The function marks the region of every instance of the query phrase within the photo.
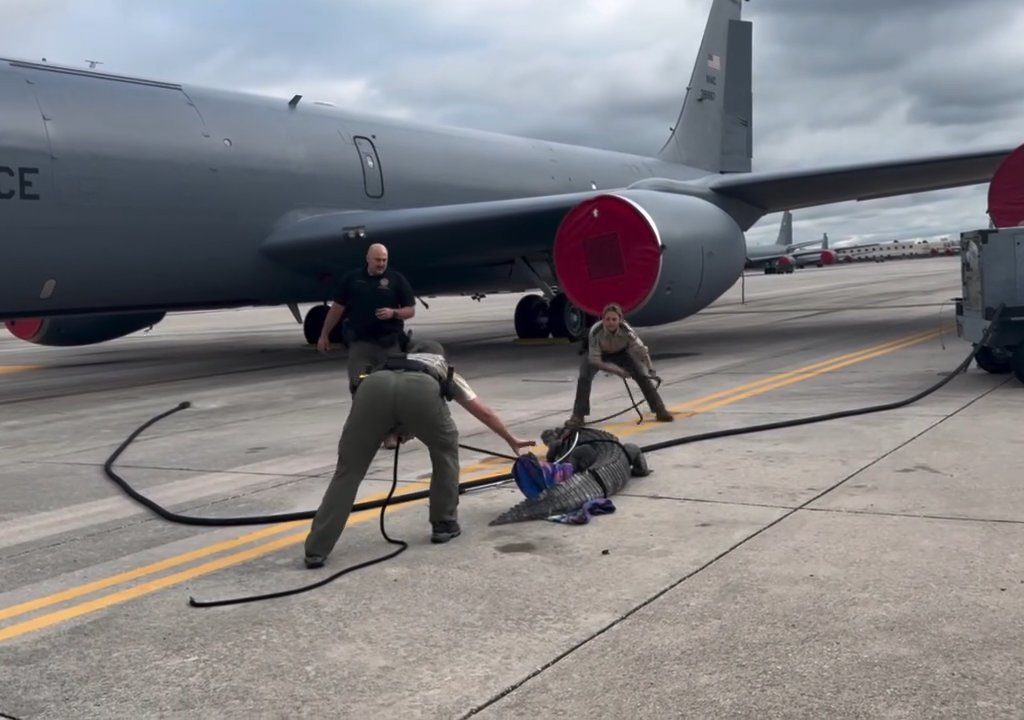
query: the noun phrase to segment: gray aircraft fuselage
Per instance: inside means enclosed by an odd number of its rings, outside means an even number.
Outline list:
[[[91,312],[215,307],[325,300],[330,295],[331,277],[309,277],[275,263],[260,252],[260,245],[287,212],[302,209],[348,210],[423,207],[624,187],[646,177],[692,180],[709,173],[647,157],[467,130],[455,130],[347,112],[303,99],[294,108],[285,100],[209,90],[15,61],[0,61],[0,274],[0,319]],[[529,287],[503,269],[476,268],[473,273],[421,271],[396,257],[393,265],[406,274],[419,294],[516,290]],[[364,244],[353,245],[348,267],[359,267],[365,250]]]

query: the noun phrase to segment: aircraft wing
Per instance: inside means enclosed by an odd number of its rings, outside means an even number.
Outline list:
[[[295,269],[308,272],[322,272],[338,266],[348,266],[362,259],[367,242],[379,242],[387,245],[391,254],[402,257],[403,264],[424,267],[452,265],[453,258],[465,266],[507,262],[521,255],[550,250],[551,242],[564,215],[580,202],[599,193],[589,192],[440,206],[376,210],[302,212],[286,216],[262,244],[262,251],[272,259]]]
[[[865,200],[973,184],[989,181],[1002,160],[1015,148],[1003,148],[985,151],[912,159],[782,172],[752,173],[713,176],[706,185],[717,193],[762,209],[767,213],[850,200]]]
[[[507,262],[519,256],[551,250],[551,240],[565,214],[583,200],[615,189],[450,205],[378,210],[308,210],[287,215],[264,242],[261,250],[272,259],[300,271],[317,273],[360,262],[367,242],[382,242],[405,263],[423,268],[482,265]],[[766,213],[854,199],[861,200],[960,186],[988,181],[1012,147],[995,150],[916,159],[783,172],[718,175],[687,182],[655,178],[635,183],[631,187],[695,194],[701,187],[761,209]]]

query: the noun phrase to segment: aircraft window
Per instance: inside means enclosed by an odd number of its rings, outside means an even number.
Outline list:
[[[592,180],[590,184],[592,190],[596,190],[598,187],[597,183],[593,181]]]
[[[232,142],[230,138],[225,138],[224,137],[223,142],[226,147],[230,147],[232,146]]]
[[[374,161],[372,156],[370,155],[366,155],[365,158],[365,162],[366,160],[367,167],[372,169],[374,166]]]
[[[40,299],[49,299],[52,295],[56,285],[56,280],[50,277],[44,284],[41,291],[40,295]]]

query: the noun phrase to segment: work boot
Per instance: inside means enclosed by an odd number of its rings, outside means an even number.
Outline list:
[[[674,415],[666,409],[662,409],[656,413],[656,417],[657,421],[662,422],[674,422]]]
[[[565,423],[565,427],[570,428],[578,428],[584,426],[584,419],[580,414],[573,413],[570,417]]]
[[[445,543],[461,534],[461,530],[457,521],[453,520],[449,521],[441,521],[432,523],[432,528],[431,543]]]
[[[304,558],[305,565],[308,569],[312,569],[322,567],[325,563],[326,557],[321,555],[311,555],[307,554]]]

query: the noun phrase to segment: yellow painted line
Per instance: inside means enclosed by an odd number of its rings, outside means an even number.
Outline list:
[[[308,526],[309,521],[299,520],[275,525],[228,540],[216,543],[206,547],[174,556],[145,566],[91,582],[56,593],[5,608],[0,609],[0,620],[5,620],[79,597],[87,594],[172,568],[211,555],[285,532],[302,525]],[[424,481],[403,486],[395,495],[402,495],[429,484]],[[358,499],[359,502],[379,500],[388,496],[386,491]]]
[[[136,598],[209,573],[259,557],[280,549],[303,542],[308,534],[308,522],[300,521],[296,523],[287,523],[283,530],[287,530],[299,524],[306,524],[302,531],[229,555],[220,557],[200,565],[190,568],[75,605],[49,613],[0,629],[0,642]],[[352,514],[346,527],[364,522],[378,517],[379,509],[370,509]],[[424,482],[411,484],[395,492],[395,497],[413,492],[429,484]],[[423,503],[422,499],[405,503],[411,505]],[[389,512],[395,510],[395,506],[387,508]]]
[[[31,370],[39,369],[42,366],[32,365],[9,365],[7,366],[0,366],[0,375],[5,374],[21,372]]]
[[[309,531],[304,529],[302,532],[286,536],[241,552],[219,558],[195,567],[153,580],[61,610],[50,613],[0,629],[0,642],[12,638],[57,624],[155,591],[273,551],[303,541]]]
[[[277,525],[244,535],[234,539],[221,542],[138,568],[71,588],[67,590],[26,602],[0,609],[0,620],[4,620],[34,611],[84,595],[164,570],[257,540],[287,531],[309,521],[296,521]]]
[[[0,629],[0,641],[14,637],[138,597],[205,574],[261,556],[304,540],[309,529],[166,576],[73,606]],[[704,412],[753,396],[805,380],[938,337],[945,330],[932,330],[836,357],[728,389],[712,393],[676,406],[674,410],[691,409],[688,415]],[[0,610],[0,619],[16,616],[187,562],[265,537],[287,531],[304,521],[268,528],[131,571],[9,608]],[[622,437],[653,429],[654,424],[636,425],[630,422],[617,434]],[[378,515],[375,509],[352,514],[349,524],[358,524]],[[490,468],[485,461],[461,470],[460,476]],[[404,495],[430,483],[420,482],[404,486],[395,496]]]
[[[0,621],[8,619],[76,598],[93,592],[159,572],[263,538],[279,534],[308,521],[297,521],[276,525],[202,548],[165,559],[136,569],[100,579],[47,596],[4,608],[0,608]],[[488,458],[480,463],[468,466],[460,471],[460,476],[488,470],[498,461],[507,462],[500,458]],[[382,499],[388,494],[384,492],[358,499],[358,503]],[[396,496],[409,492],[409,488],[424,486],[428,482],[425,481],[403,486],[403,492],[396,491]]]
[[[945,330],[930,330],[812,364],[786,372],[768,376],[764,378],[703,396],[671,407],[672,413],[680,413],[685,417],[702,412],[796,382],[812,378],[822,374],[938,337]],[[641,429],[649,429],[654,426],[649,424],[638,425],[634,422],[621,422],[602,426],[602,429],[617,435],[632,435]]]
[[[816,377],[825,373],[832,372],[854,364],[902,349],[937,337],[941,333],[937,331],[925,337],[907,341],[899,345],[879,350],[863,356],[843,361],[827,367],[780,380],[768,386],[739,394],[729,399],[729,403],[748,397]],[[699,406],[695,411],[703,412],[717,408],[726,403],[720,401],[713,403]]]
[[[671,411],[679,418],[687,418],[702,412],[706,412],[731,403],[829,372],[938,337],[950,328],[943,328],[925,331],[817,362],[785,372],[771,375],[761,379],[723,390],[714,392],[671,407]],[[631,421],[603,425],[602,429],[622,437],[648,431],[658,427],[653,423],[637,424]],[[507,474],[511,469],[510,463],[499,473],[466,478],[471,481]]]

